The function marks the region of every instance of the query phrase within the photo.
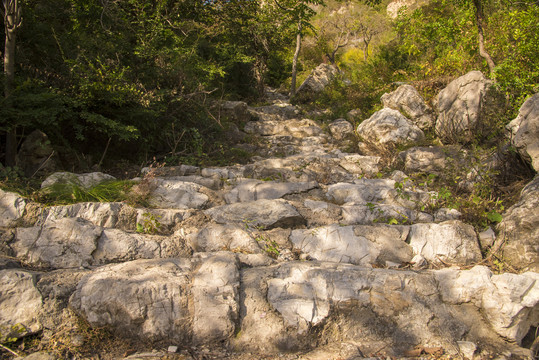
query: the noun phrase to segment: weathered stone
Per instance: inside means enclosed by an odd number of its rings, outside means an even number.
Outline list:
[[[45,188],[60,183],[64,184],[68,183],[84,187],[85,188],[89,188],[105,181],[116,180],[113,176],[99,172],[86,173],[80,174],[76,174],[68,172],[56,172],[51,175],[44,180],[41,185],[41,188]]]
[[[409,238],[409,242],[415,254],[420,254],[427,260],[434,263],[443,262],[465,264],[469,264],[477,262],[482,259],[476,233],[471,225],[467,225],[459,221],[448,221],[438,224],[415,224],[411,226]]]
[[[191,261],[187,259],[161,259],[157,260],[138,260],[120,264],[104,266],[83,277],[70,300],[70,306],[84,316],[91,325],[99,327],[108,326],[119,335],[141,339],[158,341],[162,340],[182,342],[191,341],[191,321],[192,317],[189,308],[189,299],[191,280]]]
[[[502,258],[516,268],[539,272],[539,176],[536,176],[533,181],[526,185],[522,191],[518,202],[507,210],[503,215],[503,221],[498,224],[497,228],[499,232],[496,243],[493,247],[493,252],[502,251]]]
[[[434,217],[434,221],[437,222],[442,222],[452,220],[458,220],[462,217],[462,213],[455,209],[445,208],[440,208],[435,212]]]
[[[77,217],[89,221],[98,226],[110,228],[115,227],[117,224],[123,204],[121,203],[110,203],[88,202],[86,203],[79,203],[71,205],[61,206],[54,206],[46,208],[40,216],[36,225],[41,225],[51,221],[69,217],[72,218]]]
[[[380,162],[381,158],[377,156],[366,156],[355,154],[346,155],[339,161],[339,165],[347,171],[353,174],[374,175],[380,171]]]
[[[225,117],[232,121],[242,123],[240,122],[245,122],[249,120],[251,116],[248,110],[248,104],[242,101],[224,101],[218,103],[217,108],[218,114],[223,117]]]
[[[185,209],[199,209],[204,207],[208,203],[209,199],[207,195],[202,193],[203,187],[196,183],[162,179],[158,179],[156,182],[156,187],[151,194],[150,204],[155,207],[162,208]]]
[[[286,195],[291,194],[305,192],[319,186],[316,182],[267,182],[259,180],[245,179],[240,182],[238,186],[237,186],[225,195],[225,199],[227,203],[231,203],[253,201],[263,199],[279,199]]]
[[[495,275],[487,268],[483,266],[476,266],[470,270],[462,271],[451,269],[443,269],[434,273],[439,284],[438,288],[444,302],[455,304],[472,303],[484,313],[486,319],[497,333],[502,336],[518,343],[523,339],[531,326],[536,326],[539,321],[539,313],[537,309],[539,302],[539,274],[532,272],[528,272],[520,275],[507,273]]]
[[[34,353],[29,355],[22,358],[18,357],[13,360],[57,360],[57,357],[47,352],[36,352]]]
[[[331,134],[335,139],[339,141],[354,137],[354,129],[351,123],[344,119],[340,118],[341,119],[337,119],[328,125]]]
[[[521,107],[518,116],[508,124],[506,128],[510,134],[512,145],[516,148],[520,155],[530,163],[535,170],[539,172],[539,94],[536,94],[527,99]]]
[[[189,240],[191,247],[196,251],[214,252],[224,250],[245,253],[261,253],[262,251],[257,242],[246,229],[245,226],[241,227],[238,225],[229,225],[209,224],[198,232],[190,235]]]
[[[12,227],[16,226],[19,220],[24,216],[27,203],[27,200],[21,197],[17,194],[9,192],[5,192],[0,189],[0,227]]]
[[[122,262],[138,259],[152,259],[161,257],[161,248],[158,240],[163,240],[158,237],[131,233],[127,233],[117,229],[105,229],[98,240],[98,245],[95,250],[91,255],[93,264],[102,264]]]
[[[323,91],[326,86],[330,84],[330,82],[334,80],[337,75],[339,71],[335,66],[328,64],[321,64],[316,68],[312,72],[302,84],[298,88],[296,94],[297,97],[303,100],[311,99],[314,95]]]
[[[222,181],[220,177],[214,175],[210,177],[206,176],[194,175],[189,175],[185,176],[177,176],[167,177],[167,180],[174,180],[178,181],[189,182],[201,185],[207,188],[214,190],[219,190],[222,185]],[[202,171],[203,172],[204,168]]]
[[[430,128],[434,125],[434,118],[432,109],[428,107],[423,98],[412,85],[401,85],[393,92],[384,94],[381,98],[383,106],[389,108],[396,110],[400,112],[407,117],[422,130],[426,130]]]
[[[222,252],[208,255],[202,254],[201,262],[193,274],[192,292],[193,296],[193,341],[197,344],[203,343],[207,344],[227,340],[233,336],[236,328],[236,322],[239,317],[239,268],[236,257],[231,253]]]
[[[488,229],[478,234],[479,241],[482,249],[486,249],[490,247],[495,243],[496,239],[496,235],[492,228],[488,227]]]
[[[414,208],[421,204],[427,204],[430,200],[430,194],[426,192],[403,190],[399,193],[395,187],[395,181],[384,179],[357,179],[354,184],[344,183],[339,183],[329,186],[327,192],[327,198],[337,204],[353,203],[355,205],[364,205],[382,203],[386,204],[403,206],[409,208]]]
[[[150,233],[159,233],[159,234],[172,232],[178,224],[194,215],[196,210],[163,209],[162,209],[136,209],[136,224],[140,224],[143,229],[148,229]],[[136,229],[134,228],[130,230]]]
[[[297,107],[287,102],[282,102],[280,103],[275,103],[271,105],[249,108],[249,111],[251,115],[257,118],[261,121],[284,120],[297,118],[300,112]]]
[[[293,230],[290,239],[296,249],[308,255],[314,260],[347,263],[358,265],[368,265],[377,264],[382,265],[389,261],[397,263],[409,262],[412,258],[412,249],[405,242],[408,232],[408,227],[393,227],[381,225],[375,226],[350,226],[331,225],[314,229],[300,230]]]
[[[376,204],[360,205],[346,204],[342,206],[342,223],[346,225],[366,225],[376,223],[399,224],[428,223],[433,221],[433,216],[427,213],[421,212],[417,210],[411,209],[396,205],[384,204]]]
[[[3,342],[9,337],[19,338],[40,331],[43,325],[38,320],[42,309],[42,297],[36,286],[36,274],[21,270],[13,269],[0,271],[0,341]]]
[[[237,203],[215,207],[204,211],[204,213],[213,218],[214,221],[224,224],[233,223],[245,224],[250,226],[257,227],[271,228],[276,227],[292,227],[304,223],[304,219],[300,215],[295,208],[282,199],[276,200],[260,200],[249,202]]]
[[[28,135],[21,145],[16,161],[17,165],[24,173],[26,177],[31,177],[37,174],[42,175],[49,173],[49,174],[57,169],[59,164],[58,158],[46,134],[39,130],[35,130]]]
[[[456,79],[438,94],[437,101],[437,107],[438,117],[436,123],[436,133],[442,138],[447,141],[455,141],[464,138],[466,141],[471,139],[474,131],[479,124],[482,110],[483,100],[492,82],[484,77],[480,71],[472,71],[463,76]]]
[[[425,173],[440,174],[446,167],[446,159],[449,155],[449,150],[442,147],[416,147],[400,152],[398,156],[404,163],[406,172],[411,173],[420,172]]]
[[[401,11],[405,9],[407,13],[414,10],[418,7],[427,2],[429,0],[392,0],[387,6],[386,12],[389,17],[393,19],[396,19]]]
[[[289,120],[285,122],[281,121],[252,121],[246,124],[244,129],[246,133],[253,134],[258,134],[264,136],[278,135],[279,136],[290,136],[296,139],[299,138],[303,138],[320,135],[322,133],[322,129],[314,121],[307,119],[300,120]]]
[[[98,227],[88,221],[78,218],[64,218],[56,220],[52,220],[48,222],[43,227],[39,226],[28,228],[18,228],[16,234],[15,240],[11,246],[17,257],[34,266],[39,266],[57,268],[71,268],[83,266],[89,266],[92,262],[92,253],[97,249],[97,241],[103,231],[102,227]]]
[[[409,120],[397,111],[389,108],[384,108],[373,115],[368,119],[363,121],[357,128],[358,136],[365,141],[373,144],[390,145],[396,146],[413,144],[424,140],[425,136],[422,130],[420,129]]]

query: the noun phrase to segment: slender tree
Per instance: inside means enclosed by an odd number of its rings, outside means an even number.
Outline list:
[[[4,68],[5,81],[4,86],[4,97],[9,98],[14,88],[15,70],[15,55],[16,33],[21,24],[21,10],[17,0],[3,0],[3,8],[2,13],[4,21],[5,31]],[[16,127],[12,126],[7,132],[6,137],[6,147],[5,160],[6,166],[15,166],[17,146],[16,131]]]
[[[491,74],[494,72],[495,64],[490,55],[485,48],[483,30],[484,15],[481,0],[473,0],[475,11],[476,24],[478,35],[479,55],[484,58],[487,62],[488,67]]]

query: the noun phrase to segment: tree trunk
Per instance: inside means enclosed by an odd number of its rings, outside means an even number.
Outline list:
[[[475,12],[476,22],[478,33],[479,51],[479,55],[484,58],[487,62],[489,69],[491,75],[494,72],[495,64],[485,48],[484,42],[483,27],[483,12],[482,7],[481,0],[473,0],[475,8]]]
[[[302,22],[303,21],[299,20],[298,25],[298,29],[296,43],[296,47],[293,59],[292,68],[292,75],[291,84],[290,97],[291,97],[295,96],[296,92],[296,88],[297,66],[297,62],[301,48],[301,38],[302,26]]]
[[[8,98],[11,94],[14,88],[15,70],[15,53],[16,31],[20,24],[21,19],[20,14],[20,10],[17,3],[17,0],[3,0],[4,12],[4,20],[6,37],[5,40],[4,63],[4,72],[5,76],[4,93],[5,98]],[[16,132],[16,128],[14,125],[6,134],[5,166],[15,166],[16,162],[17,143]]]

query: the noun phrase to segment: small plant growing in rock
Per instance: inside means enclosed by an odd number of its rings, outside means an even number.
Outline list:
[[[151,234],[155,234],[159,233],[162,224],[158,220],[161,216],[153,214],[149,212],[145,212],[143,215],[142,221],[136,224],[136,232],[138,233]]]

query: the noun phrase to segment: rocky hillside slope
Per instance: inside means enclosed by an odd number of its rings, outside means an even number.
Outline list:
[[[539,321],[539,276],[537,265],[539,179],[535,179],[522,193],[521,201],[504,214],[503,242],[492,233],[477,234],[474,227],[461,221],[458,211],[443,208],[429,213],[427,204],[436,196],[406,178],[401,170],[381,178],[383,166],[381,157],[341,151],[354,146],[356,128],[342,118],[325,127],[307,118],[283,96],[270,92],[266,106],[250,107],[238,101],[222,104],[227,112],[246,121],[243,131],[256,141],[258,154],[249,165],[208,168],[185,166],[148,169],[152,193],[150,208],[135,208],[123,203],[83,203],[66,206],[42,207],[12,193],[0,192],[0,324],[3,345],[9,338],[35,335],[47,351],[27,356],[29,360],[79,357],[78,349],[92,343],[94,350],[83,357],[97,359],[400,359],[404,358],[533,359],[532,344]],[[396,93],[385,98],[386,108],[356,129],[363,139],[379,144],[403,141],[412,145],[424,136],[419,125],[434,126],[435,114],[422,105],[407,106],[415,95]],[[436,171],[450,154],[437,148],[412,148],[401,154],[405,171],[413,171],[413,166]],[[507,257],[519,266],[521,273],[495,273],[481,263],[487,250],[494,245],[507,250]],[[124,339],[132,349],[105,347],[106,339],[95,342],[87,333],[103,327],[118,339]],[[100,181],[96,173],[79,181]]]

